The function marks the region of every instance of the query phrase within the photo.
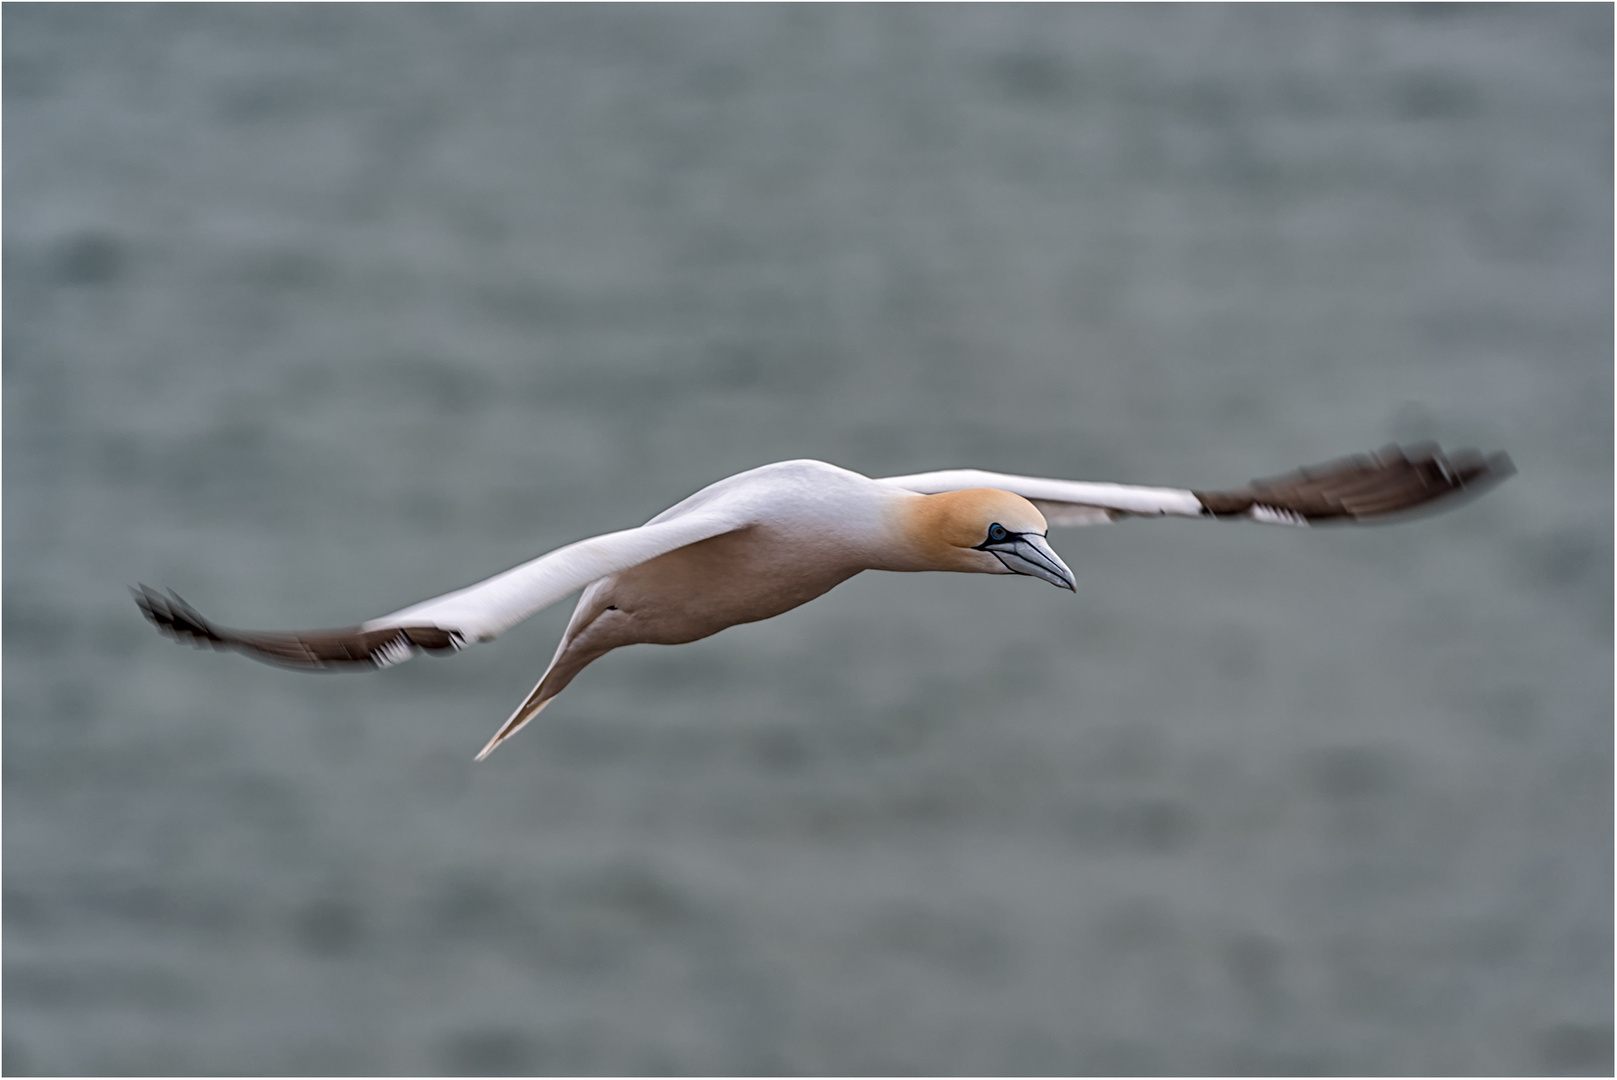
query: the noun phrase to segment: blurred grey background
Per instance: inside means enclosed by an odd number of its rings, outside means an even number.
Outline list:
[[[1612,1064],[1612,9],[1608,7],[140,7],[6,5],[4,13],[4,1066],[6,1073],[1271,1073],[1610,1073]],[[1080,579],[1077,599],[1031,580],[870,574],[787,616],[677,649],[627,649],[593,666],[541,719],[482,766],[470,759],[535,681],[569,615],[564,603],[489,646],[368,676],[311,676],[173,647],[142,622],[124,586],[170,585],[226,625],[341,626],[459,586],[576,538],[635,524],[717,477],[800,455],[879,475],[956,466],[1205,488],[1420,436],[1513,452],[1521,475],[1477,503],[1410,525],[1314,531],[1141,521],[1055,537]]]

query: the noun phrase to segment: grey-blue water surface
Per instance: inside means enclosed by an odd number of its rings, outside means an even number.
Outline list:
[[[1612,10],[1607,6],[1130,7],[6,6],[4,13],[4,1066],[6,1073],[1608,1073],[1612,1067]],[[1079,596],[1031,580],[867,574],[797,612],[688,646],[610,655],[485,765],[470,759],[537,677],[568,615],[562,604],[488,646],[367,676],[308,676],[172,646],[141,622],[126,585],[169,585],[227,625],[340,626],[461,585],[579,537],[633,525],[720,476],[800,455],[879,475],[955,466],[1208,488],[1422,436],[1513,452],[1521,475],[1455,512],[1394,527],[1307,531],[1195,522],[1136,522],[1057,535]]]

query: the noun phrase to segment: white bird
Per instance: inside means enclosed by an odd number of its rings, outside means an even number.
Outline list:
[[[717,481],[636,528],[577,541],[478,583],[345,629],[284,633],[237,631],[213,625],[177,596],[140,587],[134,597],[148,620],[179,641],[242,652],[261,660],[310,670],[347,666],[388,667],[421,652],[445,652],[490,639],[578,590],[584,590],[553,658],[531,693],[479,753],[479,761],[538,714],[585,666],[617,647],[640,643],[677,644],[701,639],[733,625],[769,618],[799,606],[865,570],[959,572],[1028,575],[1076,592],[1073,574],[1046,542],[1047,526],[1089,525],[1132,516],[1210,517],[1292,525],[1382,518],[1497,483],[1515,472],[1508,455],[1464,451],[1448,456],[1431,443],[1348,458],[1223,492],[1070,481],[958,470],[874,479],[820,461],[800,460],[766,465]]]

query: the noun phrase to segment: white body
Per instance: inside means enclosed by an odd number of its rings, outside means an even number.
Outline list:
[[[1027,574],[1073,590],[1072,574],[1044,540],[1048,525],[1090,525],[1129,516],[1217,517],[1296,526],[1319,520],[1373,521],[1497,482],[1513,472],[1508,456],[1463,452],[1449,457],[1428,443],[1418,448],[1391,447],[1230,491],[1209,492],[952,470],[875,480],[823,462],[799,460],[766,465],[716,482],[664,511],[643,526],[578,541],[481,582],[343,630],[262,634],[217,628],[179,599],[143,589],[135,594],[143,612],[162,630],[200,645],[244,651],[262,660],[306,668],[361,665],[389,666],[422,651],[444,651],[487,640],[574,592],[584,590],[555,655],[538,685],[487,746],[480,758],[529,720],[587,664],[623,644],[691,642],[733,625],[768,618],[798,606],[866,569]]]

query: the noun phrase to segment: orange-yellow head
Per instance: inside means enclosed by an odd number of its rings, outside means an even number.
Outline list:
[[[1072,573],[1046,542],[1047,523],[1037,508],[1025,498],[1003,490],[977,488],[921,496],[906,505],[903,527],[921,569],[1003,574],[1012,573],[1037,577],[1063,588],[1076,591]]]

